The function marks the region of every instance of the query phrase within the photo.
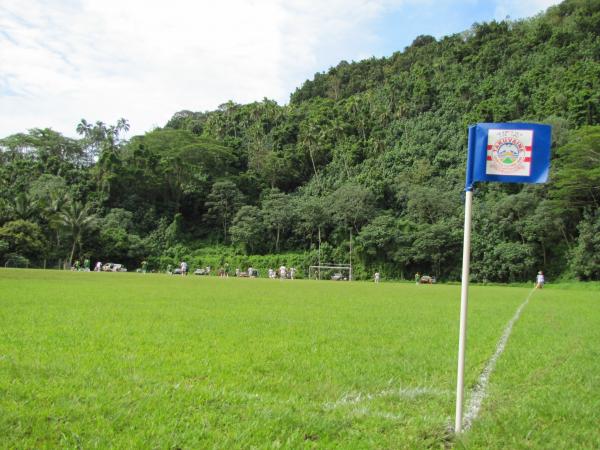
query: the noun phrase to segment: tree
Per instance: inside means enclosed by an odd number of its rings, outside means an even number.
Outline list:
[[[65,137],[49,128],[42,129],[34,128],[25,134],[19,133],[0,140],[0,147],[4,147],[21,156],[27,155],[32,157],[43,169],[45,173],[60,176],[67,174],[74,167],[82,165],[84,153],[80,142],[74,139]]]
[[[99,229],[98,239],[100,244],[101,252],[99,256],[108,258],[127,264],[134,263],[144,256],[145,248],[141,239],[137,234],[133,232],[133,214],[129,211],[119,208],[113,208],[103,219],[98,219]]]
[[[561,202],[563,207],[582,209],[589,207],[600,208],[600,125],[595,126],[587,126],[573,132],[566,145],[558,150],[557,171],[552,191],[553,197]]]
[[[457,201],[460,197],[442,189],[433,186],[430,179],[428,184],[414,185],[408,189],[406,211],[407,209],[407,215],[417,222],[433,224],[442,219],[454,216],[459,206]]]
[[[374,212],[375,208],[374,196],[368,189],[356,184],[348,183],[338,188],[330,197],[332,211],[336,219],[349,227],[353,227],[358,234],[360,227],[367,222]]]
[[[368,225],[364,226],[356,238],[356,250],[366,263],[371,265],[392,260],[399,237],[400,231],[396,220],[390,213],[384,213],[374,218]]]
[[[37,201],[33,200],[26,192],[19,192],[15,198],[14,205],[14,213],[16,218],[25,220],[29,219],[36,214],[37,210]]]
[[[92,124],[83,119],[79,123],[76,128],[77,133],[83,136],[88,158],[88,163],[91,164],[98,159],[103,151],[112,152],[121,144],[120,134],[129,131],[130,127],[127,119],[120,118],[115,125],[107,125],[101,121]]]
[[[313,195],[301,195],[294,198],[294,208],[296,211],[297,222],[296,223],[296,231],[302,238],[311,242],[316,231],[318,245],[320,249],[324,235],[323,230],[331,221],[331,216],[330,212],[327,208],[327,198]]]
[[[81,203],[71,199],[62,210],[58,212],[56,219],[57,223],[71,236],[72,244],[71,250],[68,259],[68,265],[71,265],[75,253],[76,247],[79,244],[81,251],[83,232],[93,227],[97,218],[89,212],[89,208]]]
[[[218,181],[213,184],[211,191],[207,198],[206,206],[208,207],[208,215],[221,224],[223,232],[223,241],[227,243],[228,229],[229,225],[232,219],[242,202],[243,196],[235,184],[230,181]]]
[[[595,212],[587,211],[582,221],[579,225],[579,234],[576,245],[573,250],[570,260],[570,268],[577,277],[583,280],[600,280],[600,213],[597,209]]]
[[[40,259],[45,257],[47,247],[45,238],[40,227],[35,223],[25,220],[20,219],[6,223],[0,228],[0,242],[4,241],[4,251],[17,254],[32,259]]]
[[[40,202],[43,206],[46,201],[55,196],[60,197],[66,195],[68,190],[66,181],[63,177],[45,173],[31,183],[29,189],[29,194],[32,200]]]
[[[279,252],[279,246],[281,233],[288,227],[292,221],[292,209],[290,200],[288,196],[275,188],[266,192],[266,193],[261,203],[261,210],[267,228],[275,233],[275,251]]]
[[[418,228],[414,233],[414,240],[411,248],[416,262],[433,271],[437,277],[444,276],[453,276],[453,271],[458,271],[458,266],[462,236],[460,224],[458,220],[455,219],[451,221],[439,221],[432,225],[424,224],[420,224]]]
[[[196,214],[202,209],[203,203],[210,190],[214,178],[226,176],[233,172],[236,158],[230,149],[209,138],[198,136],[187,129],[155,129],[143,136],[134,137],[123,151],[123,166],[119,175],[119,192],[111,194],[113,199],[130,198],[132,190],[143,201],[156,205],[167,214],[184,213],[188,216]],[[128,205],[128,209],[133,210],[137,205]]]
[[[265,228],[263,214],[259,208],[255,206],[245,205],[240,208],[233,220],[233,224],[230,229],[231,239],[234,244],[240,244],[244,247],[246,254],[252,254],[263,245]]]

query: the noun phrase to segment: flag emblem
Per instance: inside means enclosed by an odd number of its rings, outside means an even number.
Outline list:
[[[486,165],[486,175],[500,175],[521,176],[528,177],[531,173],[531,156],[533,137],[533,130],[488,129],[488,137]]]

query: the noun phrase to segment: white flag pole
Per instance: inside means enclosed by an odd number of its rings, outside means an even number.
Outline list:
[[[464,377],[465,355],[467,320],[468,294],[470,267],[471,220],[472,216],[472,200],[473,194],[472,187],[466,189],[465,202],[465,211],[464,230],[463,253],[462,278],[461,285],[461,302],[460,317],[459,340],[456,400],[455,433],[460,433],[462,429],[463,406],[464,394]]]

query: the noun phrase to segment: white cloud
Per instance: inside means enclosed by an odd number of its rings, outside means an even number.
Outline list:
[[[90,0],[64,2],[60,0],[7,0],[0,9],[0,116],[0,136],[34,127],[50,126],[70,136],[80,118],[113,122],[122,116],[130,120],[133,132],[139,133],[166,122],[173,113],[180,109],[202,110],[214,108],[230,99],[243,103],[269,97],[284,103],[296,86],[315,72],[343,58],[354,58],[365,51],[371,35],[367,24],[393,3],[389,1],[338,0],[327,2],[316,0],[231,0],[218,2]]]
[[[154,0],[3,0],[0,10],[0,137],[35,127],[50,127],[71,136],[80,118],[113,123],[122,116],[130,121],[133,133],[140,133],[165,123],[174,112],[184,109],[210,110],[229,100],[244,103],[268,97],[281,103],[287,101],[290,93],[306,79],[343,59],[354,60],[372,54],[380,35],[373,25],[385,13],[417,0],[225,0],[220,1]],[[539,0],[523,4],[540,6],[530,7],[513,0],[500,0],[496,13],[513,8],[529,8],[533,13],[552,2]]]

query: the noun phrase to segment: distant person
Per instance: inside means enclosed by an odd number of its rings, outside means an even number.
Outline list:
[[[374,281],[375,283],[379,283],[380,281],[380,273],[378,272],[377,271],[374,275]]]
[[[166,270],[169,275],[172,275],[173,273],[173,266],[170,264],[168,264]]]
[[[84,271],[89,272],[90,270],[90,261],[87,257],[84,261]]]
[[[142,261],[141,265],[141,269],[142,273],[147,273],[147,263],[146,261]]]
[[[186,262],[184,261],[182,261],[181,264],[181,274],[182,276],[186,276],[188,271],[188,266]]]
[[[292,280],[296,279],[295,278],[296,269],[293,267],[290,268],[290,269],[290,279]]]
[[[94,271],[99,272],[103,271],[102,270],[102,263],[100,261],[96,261],[98,262],[96,263]]]
[[[538,289],[542,289],[544,285],[545,281],[545,279],[542,271],[539,271],[536,277],[536,286],[534,286]]]
[[[269,268],[268,271],[268,277],[269,279],[273,279],[275,277],[274,274],[274,270],[271,268]]]
[[[420,279],[421,277],[419,273],[417,272],[415,275],[415,283],[418,285],[420,283]]]
[[[280,279],[285,279],[287,275],[287,271],[286,267],[282,265],[279,270]]]
[[[239,277],[241,272],[239,268],[236,268],[235,272],[235,276],[238,277]]]
[[[77,259],[74,263],[74,267],[73,265],[72,270],[77,271],[81,270],[80,269],[80,261],[78,260]]]
[[[254,277],[254,271],[252,267],[249,267],[248,270],[248,277]]]

